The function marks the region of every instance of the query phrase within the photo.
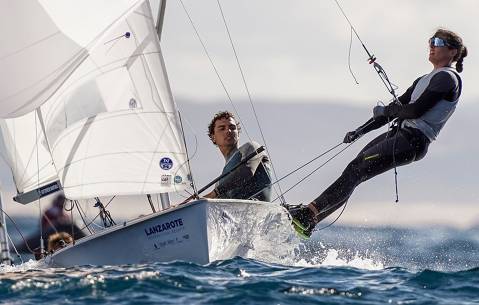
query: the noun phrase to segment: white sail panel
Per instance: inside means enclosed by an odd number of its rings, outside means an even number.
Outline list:
[[[183,189],[188,175],[184,154],[181,148],[176,145],[176,139],[173,139],[169,123],[173,118],[174,114],[159,112],[127,111],[122,111],[99,114],[85,121],[81,121],[67,129],[67,133],[63,133],[56,142],[53,155],[57,164],[65,164],[58,171],[66,196],[72,199],[83,199],[98,196],[142,194],[165,192],[175,192]]]
[[[29,191],[58,180],[57,174],[52,161],[41,127],[39,119],[34,111],[21,117],[10,119],[0,120],[0,126],[3,143],[2,155],[12,170],[13,178],[18,192],[23,193]],[[38,144],[38,152],[37,149],[37,142]]]
[[[174,104],[149,6],[147,1],[137,8],[121,22],[117,22],[102,38],[100,43],[90,50],[88,58],[75,70],[50,100],[42,106],[42,115],[56,168],[67,198],[80,199],[119,194],[143,194],[178,191],[184,189],[188,184],[189,173],[186,164],[186,155],[180,132],[176,108]]]
[[[67,0],[51,0],[45,1],[23,0],[0,1],[0,9],[2,13],[0,20],[0,70],[3,76],[0,85],[0,117],[5,118],[21,116],[35,109],[45,102],[60,86],[69,76],[88,56],[88,47],[94,45],[95,40],[113,23],[123,14],[134,7],[138,1],[128,0],[85,0],[81,1]]]

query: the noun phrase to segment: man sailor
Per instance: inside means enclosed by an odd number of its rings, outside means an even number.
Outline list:
[[[382,126],[395,119],[399,122],[389,131],[380,135],[365,146],[354,160],[350,162],[340,177],[319,196],[307,206],[290,206],[289,210],[292,216],[295,228],[302,236],[309,237],[317,223],[321,221],[347,202],[354,190],[360,183],[387,171],[397,166],[402,166],[421,159],[426,155],[429,144],[436,139],[440,131],[453,113],[460,97],[462,85],[459,74],[463,69],[463,60],[467,55],[467,49],[464,45],[462,39],[454,32],[440,28],[429,40],[429,60],[434,68],[430,73],[416,79],[403,95],[398,98],[400,104],[392,103],[387,106],[376,106],[373,110],[373,118],[357,129],[347,133],[344,139],[343,143],[351,143],[366,133]],[[455,62],[455,70],[451,65]]]
[[[271,201],[271,173],[270,160],[265,152],[261,152],[218,181],[213,191],[206,195],[207,198],[222,198],[251,199],[263,201]],[[241,129],[239,124],[232,113],[227,111],[223,111],[215,114],[208,127],[208,135],[213,144],[217,146],[225,159],[225,165],[223,169],[222,174],[229,172],[243,160],[247,156],[254,152],[260,145],[254,141],[248,142],[239,147],[239,133]]]

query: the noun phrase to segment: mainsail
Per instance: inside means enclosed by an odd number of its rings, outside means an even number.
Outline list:
[[[50,66],[46,67],[38,56],[30,53],[35,59],[29,61],[32,71],[38,78],[33,87],[26,86],[24,81],[11,82],[17,88],[27,87],[16,94],[1,95],[2,117],[30,111],[41,104],[39,111],[41,124],[47,140],[41,143],[51,155],[57,175],[68,199],[82,199],[100,196],[160,193],[182,190],[189,185],[189,172],[186,163],[187,158],[181,135],[177,110],[173,100],[148,0],[134,3],[126,0],[63,1],[40,1],[36,6],[37,12],[50,19],[50,26],[57,26],[58,34],[70,43],[70,48],[59,47],[60,58],[43,53],[46,59],[55,61],[54,76]],[[107,26],[99,13],[83,15],[81,22],[76,18],[68,20],[70,9],[66,3],[74,3],[86,7],[87,3],[105,9],[111,4],[117,14],[108,13],[106,19],[111,22]],[[59,46],[56,40],[48,40],[39,42],[52,50]],[[26,68],[16,71],[19,79],[31,72]],[[39,25],[29,22],[29,31]],[[11,107],[5,112],[2,104]],[[85,30],[80,29],[77,24],[85,25]],[[78,14],[86,11],[81,9]]]

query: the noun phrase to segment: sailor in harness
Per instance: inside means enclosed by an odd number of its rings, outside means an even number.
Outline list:
[[[367,144],[349,164],[337,180],[307,206],[289,206],[288,209],[293,218],[293,224],[298,232],[305,237],[309,237],[317,224],[346,203],[356,187],[363,182],[395,167],[405,165],[421,159],[426,155],[429,144],[436,139],[440,131],[453,113],[460,97],[462,85],[459,74],[463,69],[463,60],[467,55],[467,50],[461,38],[454,32],[440,28],[429,40],[429,60],[434,66],[433,71],[416,79],[403,95],[398,98],[400,104],[394,102],[386,106],[376,106],[373,110],[373,117],[359,128],[346,134],[343,143],[351,143],[370,131],[374,130],[396,119],[395,124],[391,130],[380,135]],[[455,62],[455,70],[451,65]]]

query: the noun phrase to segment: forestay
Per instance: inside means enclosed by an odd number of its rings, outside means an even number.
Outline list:
[[[186,156],[179,126],[179,121],[169,85],[159,43],[154,26],[149,3],[142,1],[131,9],[132,1],[65,1],[41,1],[42,6],[37,4],[37,10],[55,21],[50,24],[59,26],[70,48],[60,47],[58,52],[67,60],[56,60],[55,76],[49,77],[52,72],[41,63],[42,58],[36,55],[32,70],[40,76],[33,89],[27,86],[31,95],[18,99],[17,105],[22,105],[21,109],[12,106],[7,115],[17,115],[42,103],[46,99],[40,110],[44,130],[48,141],[44,143],[51,153],[57,174],[68,198],[79,199],[113,195],[142,194],[178,191],[186,187],[190,176],[186,164]],[[106,18],[111,22],[104,30],[99,31],[105,23],[98,13],[88,14],[97,4],[101,6],[108,3],[120,11],[121,6],[125,13],[107,14]],[[87,10],[79,10],[82,20],[68,14],[70,10],[67,3],[82,4]],[[97,23],[97,27],[87,26],[85,31],[98,34],[92,41],[76,24],[88,25]],[[59,44],[52,40],[46,42],[52,51]],[[18,74],[29,74],[28,68]],[[26,84],[13,84],[20,88]],[[30,28],[38,26],[30,23]]]

